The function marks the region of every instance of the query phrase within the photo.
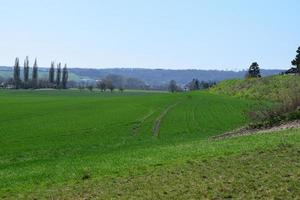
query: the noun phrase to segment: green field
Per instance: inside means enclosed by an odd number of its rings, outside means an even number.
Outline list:
[[[290,166],[292,170],[299,172],[296,167],[299,163],[294,157],[299,155],[299,135],[297,131],[261,136],[253,136],[217,141],[211,141],[210,137],[241,126],[249,121],[245,117],[244,112],[255,105],[254,101],[215,95],[204,92],[194,92],[173,94],[136,91],[108,93],[81,91],[9,91],[1,90],[0,95],[0,197],[10,199],[59,198],[63,199],[86,198],[150,198],[179,197],[183,198],[216,197],[226,197],[216,195],[240,195],[246,192],[247,187],[234,191],[230,191],[225,183],[219,181],[217,176],[231,177],[233,171],[226,169],[232,164],[233,169],[242,170],[240,176],[235,178],[242,184],[253,176],[242,176],[254,172],[243,167],[243,154],[247,153],[249,162],[262,169],[269,167],[273,163],[260,162],[257,155],[261,151],[266,153],[265,158],[274,156],[274,162],[280,162],[277,166],[279,171],[284,167],[283,163],[278,161],[273,153],[282,147],[287,150],[283,157],[292,154],[290,163],[295,164]],[[205,183],[200,179],[204,176],[211,177],[212,182]],[[277,196],[277,192],[270,192],[269,196]],[[271,184],[262,189],[271,189]],[[281,187],[292,187],[289,183]],[[263,184],[263,179],[258,182]],[[297,183],[291,182],[296,187]],[[220,172],[224,168],[224,173]]]

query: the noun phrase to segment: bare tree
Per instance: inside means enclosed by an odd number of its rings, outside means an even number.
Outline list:
[[[176,81],[175,80],[171,80],[168,87],[169,91],[173,92],[172,93],[176,92],[178,87]]]
[[[103,92],[104,91],[106,91],[106,85],[104,80],[99,80],[101,81],[97,81],[96,85],[98,89],[99,89]]]
[[[109,89],[112,93],[113,91],[115,88],[115,87],[111,79],[109,78],[105,78],[104,81],[107,89]]]

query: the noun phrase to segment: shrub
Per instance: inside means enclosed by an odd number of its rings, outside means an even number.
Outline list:
[[[267,107],[261,108],[256,111],[251,111],[247,114],[253,122],[250,126],[252,128],[270,127],[281,123],[286,121],[300,119],[300,95],[295,93],[294,96],[286,96],[286,99],[281,103],[271,107]]]

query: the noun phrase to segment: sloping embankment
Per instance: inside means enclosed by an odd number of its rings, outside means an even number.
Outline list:
[[[274,127],[261,129],[250,129],[246,127],[234,130],[220,135],[214,136],[213,135],[212,139],[223,139],[231,137],[246,136],[244,135],[260,134],[269,133],[283,130],[290,129],[300,128],[300,120],[296,120],[294,121],[286,122]]]

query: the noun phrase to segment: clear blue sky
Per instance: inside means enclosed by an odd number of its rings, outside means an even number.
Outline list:
[[[1,27],[0,36],[0,65],[12,65],[16,56],[23,60],[27,54],[31,59],[31,64],[36,56],[40,66],[49,67],[51,60],[66,62],[72,67],[136,67],[182,69],[190,68],[207,69],[244,69],[253,61],[257,61],[262,68],[286,68],[290,66],[290,61],[294,58],[296,49],[300,44],[300,0],[176,0],[0,0],[0,23]]]

